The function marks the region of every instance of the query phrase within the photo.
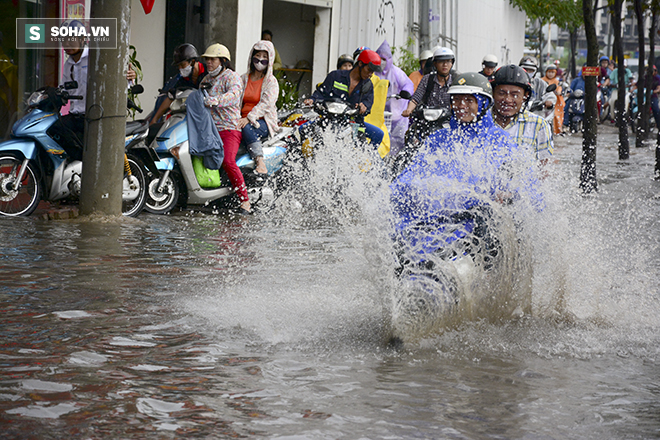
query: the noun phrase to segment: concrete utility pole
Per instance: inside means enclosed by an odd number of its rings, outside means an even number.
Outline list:
[[[121,215],[124,160],[125,125],[127,93],[127,83],[125,75],[128,58],[128,49],[130,14],[130,0],[96,0],[91,3],[91,18],[117,18],[117,49],[101,49],[90,47],[88,69],[88,81],[86,101],[86,116],[88,120],[85,137],[85,148],[83,156],[82,190],[80,200],[80,211],[82,215],[97,213],[109,215]]]

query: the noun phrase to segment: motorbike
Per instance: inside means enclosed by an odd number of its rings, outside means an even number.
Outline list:
[[[413,112],[410,125],[405,135],[404,147],[399,151],[397,155],[389,159],[390,175],[394,178],[411,162],[426,139],[432,133],[446,127],[451,116],[451,111],[446,108],[435,108],[422,105],[418,105]]]
[[[72,81],[56,88],[46,87],[35,91],[27,101],[27,113],[13,125],[11,139],[0,144],[0,214],[10,216],[27,216],[33,213],[42,199],[46,201],[58,201],[66,199],[76,199],[80,196],[81,188],[82,161],[73,159],[67,155],[61,145],[68,143],[83,148],[76,135],[59,123],[60,110],[69,100],[84,99],[80,96],[70,95],[67,90],[76,89],[77,83]],[[142,210],[146,201],[146,178],[144,172],[144,166],[137,151],[146,149],[143,139],[146,135],[146,128],[140,128],[134,124],[128,124],[126,133],[124,177],[122,183],[122,214],[128,216],[137,216]],[[140,86],[135,89],[134,93],[139,93]]]
[[[569,129],[571,133],[582,132],[585,109],[584,91],[580,89],[574,91],[571,91],[569,97],[569,102],[566,110],[568,113]]]
[[[531,112],[540,116],[547,122],[549,123],[552,128],[556,104],[549,108],[545,106],[545,99],[541,98],[543,99],[536,100],[530,104],[530,110]],[[556,84],[551,84],[546,88],[545,93],[550,93],[554,92],[557,88]]]
[[[168,214],[175,206],[206,205],[228,198],[235,193],[224,170],[206,170],[213,175],[210,183],[197,175],[195,168],[199,169],[200,158],[190,154],[188,139],[188,121],[186,101],[193,89],[186,88],[177,90],[167,118],[149,145],[158,156],[154,164],[157,172],[150,171],[148,175],[146,211],[156,214]],[[292,135],[293,129],[284,126],[280,132],[263,143],[264,158],[269,174],[268,180],[276,179],[288,150],[288,138]],[[236,162],[242,173],[253,203],[257,203],[261,198],[267,182],[253,173],[256,166],[254,161],[242,146],[237,153]],[[178,147],[178,158],[171,151]]]

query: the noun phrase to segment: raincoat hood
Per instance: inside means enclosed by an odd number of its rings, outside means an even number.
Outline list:
[[[273,66],[275,58],[275,50],[274,46],[271,41],[264,40],[260,40],[254,44],[249,54],[247,67],[249,74],[251,66],[253,54],[257,51],[266,51],[268,54],[268,58],[269,64],[267,69],[265,73],[266,75],[273,74]]]
[[[379,76],[382,78],[386,77],[391,69],[393,64],[392,53],[391,48],[386,39],[383,42],[376,51],[376,52],[381,58],[383,62],[383,68],[382,72]]]

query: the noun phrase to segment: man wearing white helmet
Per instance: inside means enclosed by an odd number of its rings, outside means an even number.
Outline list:
[[[498,60],[496,56],[492,54],[488,54],[483,58],[482,63],[482,69],[479,73],[488,78],[488,80],[492,82],[494,73],[496,68],[498,64]]]
[[[452,83],[452,79],[451,70],[455,61],[455,56],[452,50],[445,47],[441,47],[434,51],[433,58],[433,62],[436,72],[429,73],[422,78],[406,109],[401,115],[405,117],[409,117],[417,105],[423,104],[429,107],[450,109],[450,99],[448,91]]]
[[[421,80],[425,74],[430,73],[430,68],[432,63],[429,60],[433,57],[433,53],[429,50],[425,50],[420,54],[419,59],[420,69],[413,72],[409,75],[409,77],[413,83],[414,90],[416,90]],[[429,71],[427,71],[427,66],[428,68]]]

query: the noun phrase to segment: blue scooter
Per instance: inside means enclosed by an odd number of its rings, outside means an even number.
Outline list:
[[[77,88],[77,83],[73,81],[57,88],[47,87],[34,92],[27,101],[28,113],[12,126],[12,138],[0,144],[0,214],[10,216],[27,216],[33,213],[41,200],[54,201],[79,197],[81,188],[82,161],[72,159],[61,145],[73,145],[79,148],[83,148],[76,135],[58,122],[60,117],[60,109],[69,99],[82,99],[81,96],[69,95],[68,90]],[[146,136],[146,129],[134,124],[127,128],[125,167],[122,192],[122,211],[125,216],[136,216],[141,212],[146,201],[146,179],[143,161],[133,152],[141,149],[147,151],[143,141]]]
[[[185,101],[193,89],[176,90],[174,99],[170,107],[170,115],[159,130],[150,146],[155,151],[159,158],[155,165],[159,173],[149,173],[148,196],[145,210],[155,214],[167,214],[178,204],[183,206],[192,205],[205,205],[233,195],[234,191],[224,170],[203,170],[206,176],[200,174],[201,158],[190,155],[188,137],[188,119]],[[287,138],[292,135],[293,128],[282,127],[281,131],[263,144],[264,159],[270,176],[274,175],[282,168],[288,147]],[[243,148],[238,151],[236,162],[244,176],[252,200],[255,193],[257,198],[261,197],[264,183],[252,172],[257,165]],[[172,154],[172,149],[177,152],[178,158]]]

